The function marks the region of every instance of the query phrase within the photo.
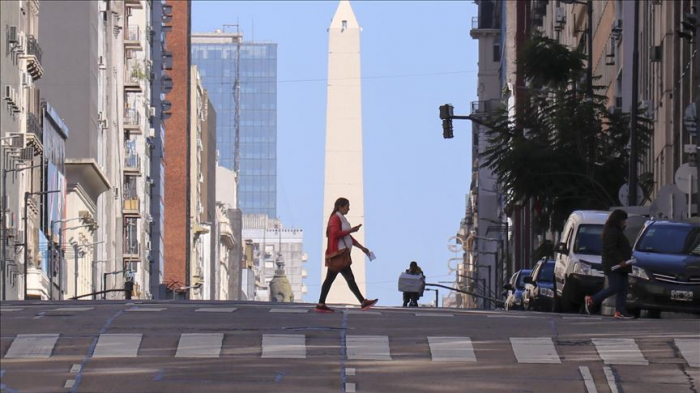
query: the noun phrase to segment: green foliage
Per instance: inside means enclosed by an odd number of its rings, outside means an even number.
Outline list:
[[[518,62],[526,72],[528,87],[513,117],[506,108],[501,108],[493,114],[488,123],[487,135],[488,145],[481,157],[481,164],[493,171],[506,194],[508,204],[533,200],[536,206],[535,224],[543,232],[549,229],[560,230],[571,211],[578,209],[606,209],[620,204],[617,197],[619,187],[627,181],[629,157],[630,115],[619,111],[609,111],[606,106],[607,97],[595,94],[591,100],[577,84],[584,72],[583,57],[550,39],[538,37],[526,44]],[[651,122],[638,116],[637,125],[639,157],[641,163],[651,139]]]

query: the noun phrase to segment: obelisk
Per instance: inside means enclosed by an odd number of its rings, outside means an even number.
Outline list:
[[[329,28],[329,46],[328,65],[325,161],[324,203],[323,218],[323,235],[321,259],[322,273],[321,284],[325,278],[326,272],[324,255],[327,243],[326,226],[335,201],[338,197],[344,197],[350,200],[350,210],[346,217],[353,226],[364,223],[363,165],[361,90],[360,53],[360,28],[349,1],[341,0]],[[358,304],[357,300],[351,292],[342,276],[338,275],[327,298],[327,303],[335,303]],[[352,269],[360,290],[365,294],[365,255],[355,246],[352,253]],[[364,244],[364,227],[352,235],[356,240]]]

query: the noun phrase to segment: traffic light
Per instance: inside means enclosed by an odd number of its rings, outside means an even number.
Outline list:
[[[453,133],[452,120],[445,119],[444,121],[443,119],[443,138],[445,139],[449,139],[453,138]]]
[[[682,38],[687,39],[691,42],[695,39],[696,31],[698,27],[698,15],[694,13],[686,13],[683,21],[681,21],[681,29],[677,31],[678,36]]]
[[[449,104],[446,104],[439,107],[440,111],[440,117],[443,121],[443,139],[449,139],[453,138],[453,127],[452,123],[453,113],[453,106]]]

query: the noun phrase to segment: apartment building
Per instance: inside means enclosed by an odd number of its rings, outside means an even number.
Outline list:
[[[262,301],[281,301],[278,293],[272,291],[271,282],[277,277],[284,276],[290,287],[291,296],[282,296],[288,301],[299,302],[303,301],[303,297],[308,291],[304,281],[307,276],[307,272],[304,266],[308,258],[307,254],[303,251],[303,231],[299,229],[285,229],[280,221],[276,219],[271,219],[264,214],[244,215],[242,236],[246,245],[246,255],[247,269],[251,275],[244,275],[243,289],[247,299]]]
[[[252,293],[253,289],[247,290],[247,282],[254,282],[254,274],[252,270],[252,261],[250,265],[244,263],[243,256],[244,243],[242,241],[242,213],[237,207],[237,195],[238,181],[235,172],[216,163],[215,174],[216,180],[215,197],[217,208],[217,219],[219,230],[219,250],[218,255],[221,262],[218,271],[218,281],[221,287],[229,286],[227,291],[229,300],[239,300],[248,299],[246,293]],[[227,238],[229,230],[231,239]],[[222,279],[227,275],[228,281]],[[220,287],[220,291],[225,290]],[[226,268],[226,272],[222,271]]]
[[[40,4],[38,0],[25,1],[10,1],[0,2],[0,23],[5,32],[0,39],[0,46],[4,49],[0,59],[0,85],[2,92],[0,123],[1,130],[0,169],[2,176],[1,236],[2,242],[0,262],[2,269],[2,286],[0,290],[3,300],[23,299],[28,297],[41,298],[47,296],[47,267],[42,265],[41,260],[39,228],[42,205],[42,167],[43,135],[41,124],[43,115],[41,110],[40,97],[36,82],[44,76],[42,48],[39,44],[39,16]],[[32,283],[32,292],[28,291],[28,277],[29,273],[42,287]]]
[[[620,0],[592,1],[592,71],[598,85],[603,87],[602,93],[607,96],[609,109],[630,112],[633,104],[638,106],[640,115],[653,121],[653,141],[644,161],[637,169],[637,175],[651,174],[653,181],[652,201],[659,197],[661,189],[676,185],[679,191],[687,196],[691,194],[688,181],[676,181],[680,167],[694,167],[697,122],[698,76],[700,72],[697,44],[688,38],[698,34],[682,25],[690,13],[698,16],[698,0],[665,1],[645,0],[634,2]],[[587,23],[587,3],[581,4],[561,1],[548,3],[540,1],[534,3],[537,30],[549,37],[554,38],[572,48],[586,47]],[[637,97],[632,97],[635,38],[635,9],[638,14],[637,48],[638,58]],[[692,203],[691,214],[697,215],[697,205]],[[676,204],[687,206],[687,202]],[[668,216],[670,212],[660,212]]]
[[[189,165],[190,181],[189,188],[190,234],[191,254],[189,267],[191,287],[189,294],[189,299],[210,300],[212,293],[215,289],[211,284],[215,281],[212,272],[212,262],[218,259],[215,254],[216,249],[212,250],[212,244],[216,244],[218,240],[215,231],[216,222],[207,220],[216,218],[215,206],[207,203],[207,194],[212,195],[214,190],[209,188],[207,169],[213,169],[207,159],[215,159],[207,148],[209,143],[208,128],[209,123],[215,128],[215,113],[208,100],[206,92],[203,87],[197,66],[191,66],[190,78],[192,85],[190,92],[190,114]]]
[[[103,0],[91,2],[48,2],[44,4],[47,16],[42,22],[41,30],[50,45],[44,55],[52,71],[47,73],[43,94],[61,114],[72,133],[66,144],[66,158],[70,161],[74,179],[68,179],[73,195],[68,201],[78,206],[68,206],[66,211],[75,214],[64,219],[85,222],[85,213],[94,210],[95,229],[87,236],[79,227],[74,235],[64,234],[60,248],[73,276],[85,275],[80,259],[90,258],[91,271],[84,281],[79,278],[68,287],[73,289],[71,296],[82,295],[77,287],[89,288],[107,298],[122,299],[125,281],[134,282],[134,298],[150,298],[149,273],[150,267],[148,262],[150,222],[149,141],[156,135],[149,122],[153,114],[150,104],[152,73],[150,23],[152,11],[150,0]]]
[[[153,131],[152,136],[147,142],[150,149],[150,174],[148,179],[151,196],[150,251],[148,258],[150,269],[150,280],[151,294],[158,299],[164,291],[161,291],[161,285],[164,281],[164,260],[165,204],[165,153],[164,149],[165,139],[165,121],[172,113],[172,104],[164,97],[172,90],[173,82],[168,73],[172,68],[172,53],[168,49],[168,34],[172,29],[172,5],[166,4],[164,0],[152,1],[151,24],[151,57],[152,65],[151,114],[150,120]]]

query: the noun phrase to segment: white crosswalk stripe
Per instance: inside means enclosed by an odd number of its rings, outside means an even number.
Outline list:
[[[464,361],[475,362],[476,358],[471,340],[469,337],[428,337],[429,346],[430,348],[432,361]]]
[[[270,313],[307,313],[309,309],[297,308],[274,308],[269,310]]]
[[[306,358],[306,339],[305,335],[277,334],[263,334],[262,345],[262,358]]]
[[[177,350],[175,357],[215,358],[219,358],[224,337],[223,333],[187,333],[185,334],[181,334]]]
[[[590,340],[595,347],[599,357],[606,365],[649,365],[648,361],[633,338],[594,338]],[[562,363],[552,338],[548,337],[509,337],[512,352],[518,363],[549,364]],[[427,336],[431,362],[478,362],[471,337],[450,336]],[[175,358],[220,358],[225,335],[221,333],[184,333],[180,335]],[[262,334],[262,358],[271,359],[307,359],[307,342],[305,334]],[[389,335],[346,335],[346,355],[348,360],[392,360]],[[60,334],[19,334],[12,342],[4,358],[9,359],[36,358],[51,358]],[[93,354],[93,358],[137,358],[143,339],[143,334],[100,334]],[[673,342],[677,350],[677,356],[683,358],[691,368],[700,368],[700,338],[677,338]]]
[[[700,339],[675,339],[674,341],[676,346],[679,350],[684,359],[688,362],[689,366],[694,367],[700,367]]]
[[[593,338],[592,341],[600,357],[605,364],[630,365],[648,365],[649,363],[644,357],[634,339],[630,338]]]
[[[19,334],[12,343],[5,356],[6,359],[17,358],[49,358],[59,337],[59,334]]]
[[[195,310],[195,312],[202,312],[221,313],[229,313],[233,312],[237,310],[237,308],[229,308],[215,307],[213,308],[200,308]]]
[[[142,339],[142,334],[101,334],[99,337],[98,342],[93,355],[94,358],[109,358],[114,357],[125,358],[137,357],[138,352]]]
[[[539,363],[547,364],[554,363],[562,363],[557,353],[552,340],[550,337],[522,337],[520,338],[510,338],[512,348],[518,362],[521,363]]]
[[[346,338],[346,348],[347,358],[351,360],[392,360],[390,353],[389,342],[388,336],[372,336],[348,335]]]

